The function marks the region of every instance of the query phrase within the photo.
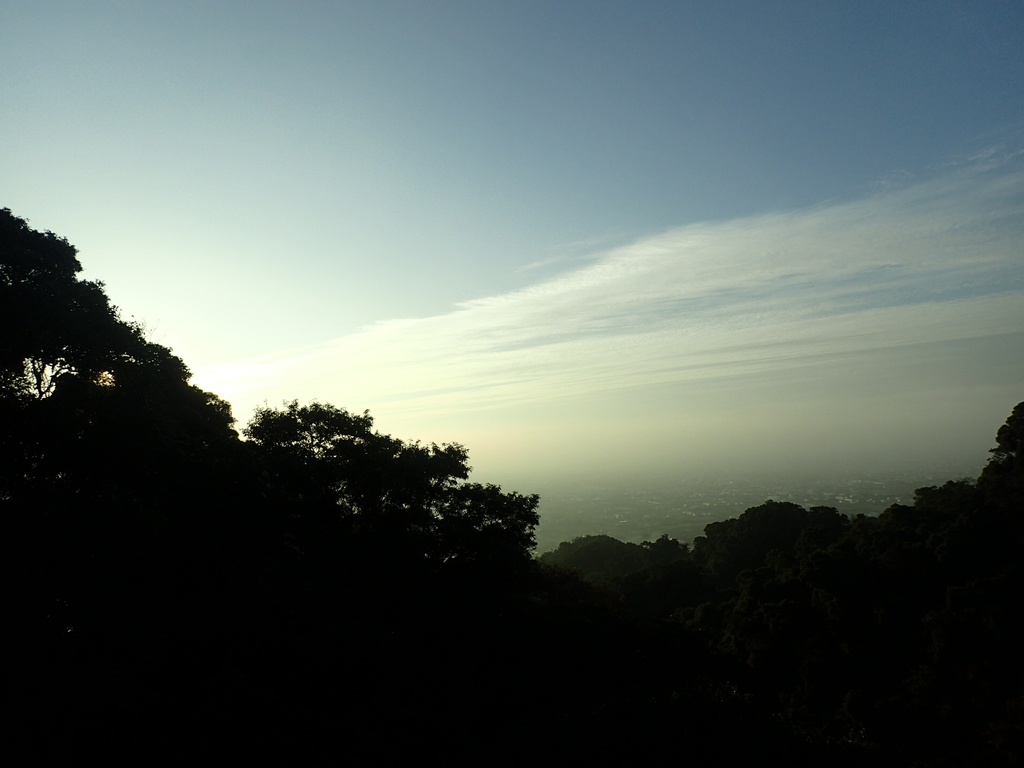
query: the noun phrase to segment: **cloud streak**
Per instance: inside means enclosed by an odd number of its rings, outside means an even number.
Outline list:
[[[737,398],[764,397],[751,382],[797,375],[826,361],[859,355],[865,365],[884,359],[883,350],[1012,334],[1024,329],[1024,174],[1018,168],[971,166],[926,182],[838,205],[679,228],[606,252],[589,265],[506,294],[467,301],[437,317],[385,320],[329,343],[198,370],[195,382],[230,399],[241,414],[260,401],[317,398],[399,420],[462,418],[471,413],[501,412],[505,417],[544,402],[572,401],[577,412],[592,398],[642,397],[647,389],[707,382],[736,390]]]

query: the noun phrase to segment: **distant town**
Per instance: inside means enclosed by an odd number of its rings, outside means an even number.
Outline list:
[[[927,473],[881,472],[844,476],[788,477],[737,474],[731,477],[698,477],[630,486],[621,484],[581,483],[571,489],[539,490],[541,494],[541,524],[537,530],[538,554],[554,549],[561,542],[585,535],[605,534],[627,542],[653,540],[664,534],[681,541],[692,542],[709,523],[738,516],[747,509],[768,500],[789,501],[805,507],[830,506],[847,515],[877,515],[893,504],[911,504],[917,488],[942,484],[949,480],[973,477],[978,473],[960,468]]]

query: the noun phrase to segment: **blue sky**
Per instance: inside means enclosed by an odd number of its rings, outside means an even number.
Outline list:
[[[484,479],[529,479],[541,473],[675,471],[680,467],[887,466],[910,462],[980,466],[996,428],[1024,393],[1024,160],[1024,8],[1018,3],[662,3],[0,2],[0,204],[77,244],[88,277],[102,280],[125,315],[141,319],[192,366],[198,383],[229,398],[243,422],[257,402],[316,398],[376,415],[379,428],[402,437],[465,442]]]

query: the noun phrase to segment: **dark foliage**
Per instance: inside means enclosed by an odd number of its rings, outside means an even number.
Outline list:
[[[894,506],[875,519],[769,501],[734,520],[710,525],[691,550],[668,537],[634,546],[604,536],[578,538],[533,561],[538,499],[471,482],[463,446],[408,443],[376,432],[371,417],[317,402],[260,409],[239,438],[228,404],[190,384],[186,365],[111,307],[100,283],[82,281],[75,247],[2,209],[0,213],[0,571],[5,629],[2,684],[11,708],[1,752],[14,765],[90,759],[116,764],[379,764],[417,753],[452,763],[642,763],[841,765],[1010,765],[1020,758],[1024,741],[1024,671],[1019,628],[1024,471],[1021,456],[1024,403],[1015,408],[980,479],[919,490],[913,506]]]
[[[586,537],[563,545],[543,559],[575,566],[610,589],[620,614],[644,617],[675,615],[685,628],[704,640],[717,681],[728,681],[755,706],[776,714],[811,743],[845,746],[867,761],[887,759],[899,765],[1014,765],[1024,752],[1024,664],[1018,651],[1024,641],[1020,619],[1024,577],[1020,564],[1024,548],[1024,466],[1020,461],[1022,403],[999,431],[993,455],[977,482],[957,481],[918,490],[913,506],[894,505],[877,518],[847,519],[832,508],[805,508],[771,500],[733,520],[709,524],[690,555],[657,572],[640,557],[641,548],[604,537]]]

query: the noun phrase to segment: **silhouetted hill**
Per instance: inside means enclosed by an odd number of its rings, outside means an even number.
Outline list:
[[[239,435],[227,403],[191,385],[185,363],[120,317],[97,282],[82,281],[74,246],[0,209],[0,567],[5,632],[4,691],[14,706],[0,749],[13,765],[90,760],[113,764],[322,764],[347,760],[377,764],[417,756],[461,763],[657,763],[684,759],[700,764],[873,765],[1011,765],[1021,757],[1024,732],[1020,614],[1024,470],[1020,453],[1024,403],[1014,409],[980,478],[919,489],[913,504],[894,504],[878,517],[844,516],[834,508],[770,501],[708,526],[690,548],[667,536],[633,545],[605,536],[579,538],[533,560],[538,498],[471,481],[464,446],[408,443],[374,431],[372,417],[316,402],[261,409]]]

